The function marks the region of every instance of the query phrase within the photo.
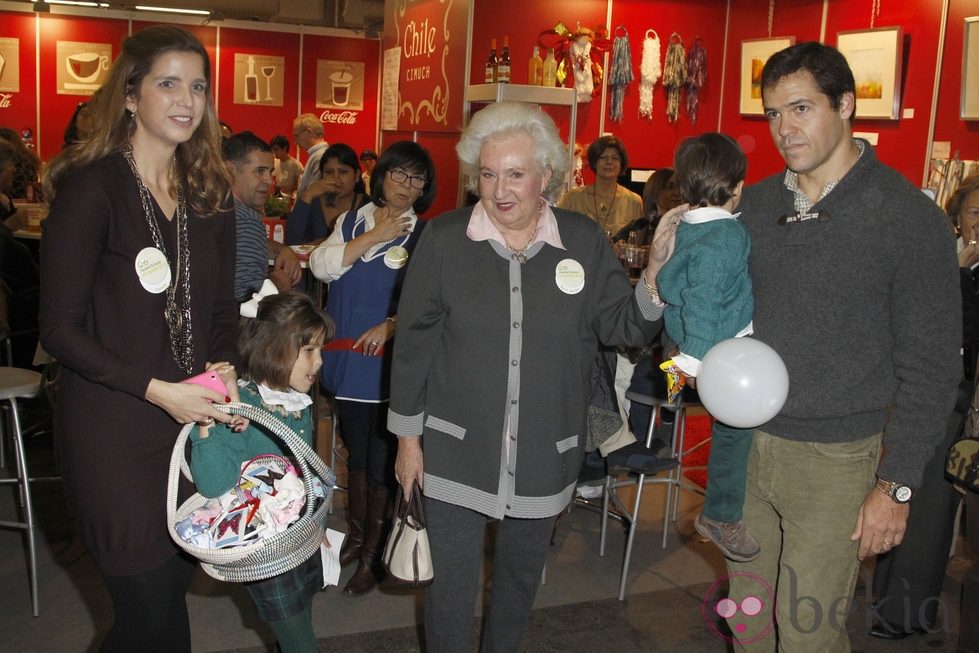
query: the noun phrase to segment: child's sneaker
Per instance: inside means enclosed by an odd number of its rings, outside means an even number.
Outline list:
[[[710,519],[700,513],[694,523],[696,531],[719,547],[726,557],[736,562],[748,562],[756,558],[760,553],[761,549],[757,542],[748,532],[742,521],[728,522],[721,522]]]

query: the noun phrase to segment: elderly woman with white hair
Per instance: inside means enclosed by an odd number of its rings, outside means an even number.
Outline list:
[[[418,242],[401,295],[387,428],[400,438],[395,474],[407,496],[416,482],[422,487],[436,579],[426,590],[425,621],[428,652],[469,651],[487,519],[498,519],[491,600],[486,615],[482,651],[517,651],[536,592],[556,517],[572,498],[583,457],[590,372],[599,344],[642,346],[660,329],[662,308],[655,286],[655,276],[671,253],[678,211],[665,215],[643,280],[633,289],[598,224],[585,216],[548,205],[563,187],[570,166],[567,151],[550,116],[527,105],[503,102],[476,113],[456,148],[471,189],[478,193],[479,203],[432,220]]]

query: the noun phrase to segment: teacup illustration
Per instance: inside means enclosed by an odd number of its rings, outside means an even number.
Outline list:
[[[109,56],[104,54],[101,55],[94,52],[84,52],[68,55],[66,58],[66,66],[69,73],[74,79],[81,83],[90,84],[95,82],[102,71],[107,69],[109,64]]]

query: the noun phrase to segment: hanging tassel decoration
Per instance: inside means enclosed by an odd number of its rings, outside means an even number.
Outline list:
[[[608,76],[608,84],[611,90],[610,113],[610,119],[614,122],[622,122],[624,96],[626,88],[634,79],[631,60],[631,47],[627,31],[623,26],[619,26],[615,32],[616,36],[613,42],[611,61]]]
[[[643,49],[640,70],[639,101],[639,118],[651,119],[652,115],[653,92],[655,84],[659,81],[662,72],[660,60],[661,54],[661,47],[659,37],[655,30],[648,28],[643,44]]]
[[[686,53],[680,35],[675,32],[671,35],[665,61],[663,76],[663,84],[668,90],[667,120],[671,123],[676,122],[679,114],[679,98],[681,89],[685,83],[687,74],[686,59]]]
[[[696,125],[699,105],[699,92],[706,82],[707,72],[707,53],[700,37],[698,35],[688,54],[687,63],[687,85],[686,110],[692,124]]]

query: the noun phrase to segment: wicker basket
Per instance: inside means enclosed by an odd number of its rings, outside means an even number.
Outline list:
[[[323,538],[335,483],[335,475],[306,443],[290,428],[265,410],[242,402],[214,406],[230,414],[240,415],[265,427],[285,443],[286,449],[294,457],[302,475],[307,501],[305,512],[283,532],[250,544],[221,549],[201,548],[185,542],[177,534],[175,525],[207,502],[208,498],[196,493],[177,507],[177,497],[180,474],[193,481],[184,453],[193,424],[186,425],[179,434],[172,453],[168,480],[167,511],[168,529],[171,537],[179,547],[201,561],[204,571],[215,579],[231,582],[248,582],[266,579],[292,569],[304,562],[319,549]],[[316,506],[313,491],[313,474],[320,478],[326,498]]]

